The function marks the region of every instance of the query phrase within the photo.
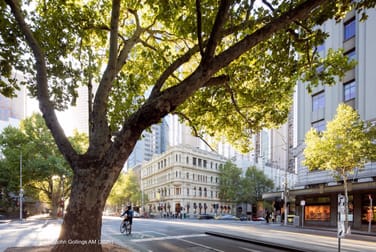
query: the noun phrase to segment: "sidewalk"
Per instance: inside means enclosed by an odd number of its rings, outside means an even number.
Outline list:
[[[333,243],[337,244],[337,229],[335,228],[316,227],[308,226],[303,228],[290,225],[285,226],[280,224],[265,224],[258,225],[261,227],[270,230],[270,237],[265,237],[238,232],[234,233],[220,232],[206,232],[206,234],[245,242],[249,242],[275,248],[284,248],[293,252],[326,251],[324,252],[337,251],[338,247],[333,249]],[[342,251],[376,251],[376,233],[369,233],[364,231],[352,230],[351,234],[345,236],[347,237],[341,239],[342,246]],[[312,240],[312,236],[308,235],[317,235],[317,240]],[[359,246],[364,246],[360,250]]]

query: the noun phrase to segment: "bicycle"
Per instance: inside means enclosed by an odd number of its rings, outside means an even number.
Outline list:
[[[131,225],[129,220],[123,219],[120,226],[120,232],[123,233],[125,232],[126,235],[130,235],[131,233],[131,226],[133,225]]]

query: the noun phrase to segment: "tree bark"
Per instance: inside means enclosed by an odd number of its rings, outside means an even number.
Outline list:
[[[348,217],[349,213],[348,207],[349,203],[348,191],[347,176],[345,175],[343,175],[344,184],[345,198],[345,228],[345,232],[347,235],[349,231],[350,233]],[[345,174],[345,171],[344,172]]]
[[[81,169],[74,175],[70,199],[60,233],[60,235],[52,251],[89,251],[102,251],[101,242],[101,237],[102,215],[107,197],[111,189],[117,172],[120,172],[121,168],[114,169],[110,171],[109,169],[102,169],[91,168],[87,169]],[[108,179],[102,179],[105,175]]]

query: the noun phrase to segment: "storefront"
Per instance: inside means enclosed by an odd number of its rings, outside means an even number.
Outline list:
[[[289,213],[300,217],[300,226],[304,220],[304,226],[312,226],[335,227],[337,226],[338,211],[338,194],[344,194],[343,185],[327,186],[321,185],[317,185],[307,189],[289,190],[288,204],[289,206]],[[349,223],[353,229],[362,230],[367,230],[369,225],[369,220],[371,220],[372,231],[376,231],[376,204],[374,203],[376,198],[376,182],[368,182],[364,183],[349,183],[348,190],[348,195],[349,199],[348,206],[348,219]],[[281,192],[263,193],[263,199],[271,202],[275,201],[281,197]],[[374,202],[371,207],[371,198]],[[304,205],[300,203],[304,201]],[[304,219],[301,218],[304,214]]]

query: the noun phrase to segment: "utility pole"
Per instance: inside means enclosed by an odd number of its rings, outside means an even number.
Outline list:
[[[283,196],[284,204],[284,225],[287,226],[288,213],[287,204],[288,198],[288,194],[287,177],[287,166],[285,169],[284,187],[284,198]]]

